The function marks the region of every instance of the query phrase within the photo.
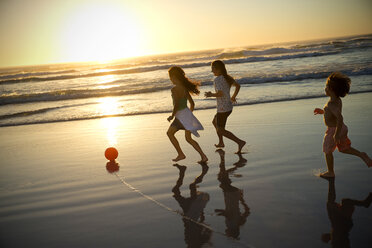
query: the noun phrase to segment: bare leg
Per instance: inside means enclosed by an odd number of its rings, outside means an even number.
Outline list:
[[[197,177],[195,178],[194,183],[197,184],[201,183],[203,179],[203,178],[207,173],[209,168],[208,165],[204,164],[201,164],[202,168],[202,170],[201,174]]]
[[[218,128],[216,132],[223,136],[232,140],[238,144],[238,150],[239,151],[235,152],[239,154],[246,143],[246,142],[242,140],[237,137],[232,133],[223,128]]]
[[[325,157],[328,171],[320,174],[321,177],[330,178],[331,178],[335,177],[334,168],[334,158],[332,153],[327,153],[329,154],[325,154]]]
[[[239,159],[236,163],[232,164],[235,165],[237,167],[242,167],[246,165],[247,161],[247,159],[246,159],[242,156],[243,155],[239,153],[237,154],[239,158]]]
[[[167,134],[171,142],[175,148],[178,154],[178,156],[172,160],[176,162],[178,161],[186,158],[186,157],[180,147],[179,143],[175,137],[175,134],[178,130],[174,127],[170,126],[167,132]]]
[[[199,153],[201,157],[201,161],[198,162],[203,163],[204,163],[208,161],[208,159],[207,157],[202,150],[199,145],[196,141],[192,139],[191,134],[191,132],[186,130],[185,133],[185,137],[187,142],[191,145],[192,145],[195,150]]]
[[[222,133],[221,135],[218,131],[217,124],[217,120],[216,116],[215,116],[212,122],[215,128],[219,139],[219,143],[214,145],[216,146],[214,147],[219,148],[223,148],[224,146],[223,138]]]
[[[372,167],[372,160],[365,152],[361,152],[352,147],[349,148],[349,149],[341,151],[343,153],[344,153],[356,156],[360,158],[365,162],[368,167]]]

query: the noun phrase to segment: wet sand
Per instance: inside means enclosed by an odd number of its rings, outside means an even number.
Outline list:
[[[330,185],[328,181],[315,176],[326,168],[322,152],[322,139],[325,129],[321,116],[313,116],[313,108],[323,106],[327,98],[313,99],[235,107],[226,128],[247,142],[241,157],[235,154],[237,146],[226,139],[224,152],[217,152],[213,144],[217,143],[217,137],[211,123],[215,110],[196,110],[195,114],[204,126],[205,130],[200,132],[201,137],[196,139],[209,158],[208,167],[197,164],[199,156],[185,140],[183,131],[176,134],[187,157],[175,166],[171,159],[177,156],[165,133],[169,125],[166,119],[169,114],[160,114],[125,117],[0,128],[0,156],[1,160],[0,183],[0,247],[188,247],[284,247],[330,247],[321,240],[321,234],[331,232],[331,223],[327,213],[327,202]],[[359,158],[335,152],[335,182],[336,202],[340,203],[342,198],[364,200],[371,191],[372,168],[368,169]],[[344,97],[344,120],[349,128],[349,137],[354,147],[372,155],[372,110],[371,106],[372,92]],[[372,243],[372,207],[366,208],[357,206],[352,216],[353,224],[349,236],[352,247],[370,247]],[[103,153],[108,146],[115,146],[119,152],[119,170],[113,172],[115,166],[107,167]]]

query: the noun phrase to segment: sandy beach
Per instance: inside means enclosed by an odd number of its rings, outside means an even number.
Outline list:
[[[211,123],[215,110],[196,110],[195,114],[204,126],[205,130],[200,132],[201,137],[196,139],[209,158],[208,167],[203,167],[195,162],[199,160],[198,154],[185,141],[183,131],[176,135],[187,157],[176,165],[170,160],[177,155],[166,135],[169,124],[166,120],[169,114],[157,114],[9,127],[0,128],[0,156],[1,160],[0,183],[0,247],[203,247],[331,247],[321,241],[321,234],[331,232],[331,225],[327,212],[329,182],[316,175],[326,169],[322,151],[322,140],[325,129],[322,116],[313,116],[313,108],[323,106],[327,98],[312,99],[242,106],[235,107],[227,125],[228,129],[247,142],[241,157],[234,153],[238,147],[226,139],[224,152],[217,152],[213,144],[217,143],[217,137]],[[359,158],[335,152],[335,179],[336,202],[341,202],[342,197],[363,201],[371,191],[372,169],[367,167]],[[353,147],[372,155],[372,110],[371,105],[372,93],[352,94],[343,99],[343,113]],[[356,207],[352,216],[353,224],[349,237],[352,247],[372,247],[372,208]],[[117,172],[111,172],[106,169],[105,149],[113,145],[119,152],[118,161],[120,168]]]

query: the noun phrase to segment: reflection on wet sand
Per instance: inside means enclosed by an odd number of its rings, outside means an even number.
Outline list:
[[[117,163],[114,161],[110,161],[106,163],[106,169],[109,173],[113,173],[118,172],[120,168],[118,163]]]
[[[322,241],[326,243],[331,242],[332,247],[343,247],[341,248],[351,247],[350,245],[349,234],[353,226],[352,216],[354,212],[356,206],[362,206],[368,208],[372,201],[372,192],[363,200],[357,200],[346,198],[342,199],[340,204],[336,202],[335,179],[333,178],[328,178],[329,184],[328,192],[327,209],[329,219],[331,223],[331,232],[322,234]]]
[[[179,169],[179,177],[175,185],[172,190],[174,194],[173,196],[182,208],[184,217],[185,216],[189,218],[183,218],[184,228],[185,241],[188,247],[201,247],[205,244],[210,242],[212,231],[201,224],[199,224],[190,220],[191,219],[200,223],[204,223],[205,218],[204,213],[204,209],[206,205],[209,200],[209,194],[201,191],[197,191],[197,184],[201,183],[204,177],[208,170],[208,166],[202,163],[202,171],[200,175],[189,185],[190,191],[190,197],[185,197],[181,195],[180,188],[182,186],[185,173],[186,169],[186,166],[175,164],[174,166]]]
[[[225,152],[221,149],[219,149],[215,152],[218,152],[221,160],[220,165],[220,170],[218,175],[218,179],[220,183],[220,187],[223,191],[225,204],[225,209],[215,209],[215,212],[220,216],[224,216],[225,218],[226,229],[225,232],[227,236],[237,239],[239,239],[240,231],[240,227],[245,224],[246,220],[250,213],[250,210],[244,199],[243,190],[236,187],[232,185],[231,186],[232,182],[228,175],[232,173],[240,167],[242,167],[246,164],[247,160],[243,158],[241,154],[238,154],[239,158],[238,162],[234,163],[234,167],[226,170],[225,165]],[[241,213],[239,202],[240,202],[243,208],[243,213]]]

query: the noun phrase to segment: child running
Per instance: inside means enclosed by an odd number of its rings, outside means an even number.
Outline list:
[[[175,86],[171,89],[173,101],[173,110],[172,115],[168,117],[169,123],[175,116],[175,120],[171,124],[167,132],[168,137],[175,148],[179,156],[172,160],[176,162],[178,161],[186,158],[186,157],[181,148],[178,141],[175,137],[175,133],[179,130],[185,130],[185,137],[187,142],[192,145],[195,150],[200,154],[201,158],[200,163],[205,163],[209,160],[196,141],[192,139],[191,134],[192,132],[195,136],[200,137],[196,130],[203,130],[203,126],[201,124],[192,113],[195,105],[190,93],[198,95],[200,92],[198,89],[198,83],[193,82],[188,79],[185,75],[185,73],[181,67],[173,66],[168,71],[170,79]],[[190,110],[187,106],[187,99],[190,104]]]
[[[216,77],[214,80],[214,85],[216,93],[208,92],[205,93],[205,97],[216,97],[217,101],[217,113],[214,117],[212,122],[216,130],[219,139],[219,143],[214,145],[218,148],[223,148],[224,144],[223,137],[229,138],[238,144],[238,150],[236,153],[240,153],[246,142],[238,138],[234,134],[227,130],[225,128],[228,116],[232,113],[233,107],[233,103],[236,103],[236,97],[240,89],[240,85],[228,74],[224,63],[220,60],[212,61],[212,72]],[[235,86],[235,90],[233,95],[230,99],[230,92],[231,86]]]
[[[323,109],[317,108],[314,110],[314,114],[324,114],[324,121],[327,128],[323,142],[323,152],[325,153],[325,157],[328,170],[320,175],[322,177],[331,178],[335,177],[334,168],[334,162],[333,153],[336,147],[337,147],[340,152],[357,156],[363,160],[368,167],[372,167],[372,161],[369,156],[365,153],[357,150],[351,146],[351,142],[347,136],[348,130],[347,126],[343,123],[342,108],[342,102],[341,97],[345,96],[349,93],[351,81],[349,77],[339,72],[334,72],[327,79],[325,90],[325,94],[330,97]]]

